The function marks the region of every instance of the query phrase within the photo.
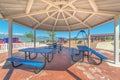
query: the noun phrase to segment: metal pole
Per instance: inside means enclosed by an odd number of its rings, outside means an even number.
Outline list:
[[[90,28],[88,28],[88,46],[90,49],[91,45],[90,47],[91,42],[90,44],[91,40]]]
[[[36,30],[34,30],[34,48],[36,48]]]
[[[52,41],[54,44],[54,35],[53,37],[54,31],[52,31]]]
[[[9,39],[8,46],[8,56],[9,58],[12,57],[12,46],[13,48],[12,43],[12,21],[13,23],[12,19],[9,19],[9,24],[8,35],[8,39],[9,37],[8,41]]]
[[[119,16],[116,15],[114,18],[114,60],[116,65],[119,64]]]
[[[71,47],[71,32],[69,30],[69,50]]]

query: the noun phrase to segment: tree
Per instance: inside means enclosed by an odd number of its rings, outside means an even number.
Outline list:
[[[46,31],[46,32],[49,36],[50,38],[51,36],[51,40],[53,36],[54,38],[56,35],[56,33],[54,31],[53,33],[49,31]]]
[[[31,30],[29,33],[25,33],[25,36],[30,39],[31,39],[31,42],[33,42],[34,38],[34,36]]]

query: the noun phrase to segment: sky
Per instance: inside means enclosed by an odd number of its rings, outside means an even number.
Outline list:
[[[96,27],[91,29],[91,34],[99,34],[110,33],[114,33],[114,22],[112,22],[99,26]],[[17,24],[13,24],[13,34],[24,35],[26,33],[28,33],[32,31],[33,33],[33,30],[24,26],[19,25]],[[8,22],[4,20],[0,19],[0,33],[3,34],[8,34]],[[69,33],[67,32],[56,32],[56,37],[64,37],[68,38],[69,37]],[[48,37],[48,33],[47,35],[46,32],[47,31],[37,30],[37,34],[35,35],[40,36],[44,36]],[[73,31],[72,30],[71,35],[72,38],[76,37],[76,36],[79,31]],[[120,25],[120,20],[119,23]],[[120,32],[120,29],[119,30]],[[87,33],[87,30],[86,31]]]

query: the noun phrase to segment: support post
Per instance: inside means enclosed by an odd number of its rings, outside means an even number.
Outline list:
[[[8,36],[9,36],[8,39],[9,37],[8,41],[9,39],[8,46],[8,56],[9,58],[12,57],[12,46],[13,48],[12,43],[12,21],[13,23],[12,19],[9,19],[9,23]]]
[[[91,45],[91,39],[90,28],[88,28],[88,46],[90,49]]]
[[[34,30],[34,48],[36,48],[36,30]]]
[[[54,37],[53,34],[54,36],[54,31],[52,31],[52,41],[54,44]]]
[[[116,15],[114,18],[114,61],[117,66],[119,63],[119,16]]]
[[[69,30],[69,50],[71,47],[71,32]]]

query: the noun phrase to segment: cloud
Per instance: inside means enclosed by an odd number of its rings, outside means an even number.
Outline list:
[[[25,34],[19,33],[13,33],[13,35],[23,35]],[[0,32],[1,35],[8,35],[8,33]]]
[[[0,34],[5,34],[2,32],[0,32]]]
[[[25,34],[19,33],[13,33],[13,35],[23,35]]]
[[[9,33],[0,32],[0,34],[7,35]]]

